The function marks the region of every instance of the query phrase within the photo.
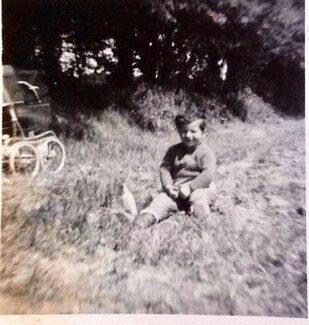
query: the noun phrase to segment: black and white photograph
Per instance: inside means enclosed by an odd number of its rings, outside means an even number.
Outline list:
[[[2,144],[0,314],[5,315],[206,315],[223,316],[253,316],[305,320],[308,316],[306,198],[305,61],[305,0],[2,0]]]

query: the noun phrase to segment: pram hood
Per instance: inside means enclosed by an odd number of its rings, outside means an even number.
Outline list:
[[[44,83],[38,70],[26,70],[14,68],[10,65],[3,65],[3,103],[9,103],[22,101],[27,102],[33,102],[37,101],[32,91],[25,85],[21,85],[17,82],[21,81],[34,86],[37,86],[36,90],[40,99],[44,102],[49,101],[48,94],[48,87]]]
[[[51,109],[49,104],[48,91],[48,87],[41,81],[40,74],[37,70],[27,70],[15,69],[9,65],[5,65],[3,68],[3,91],[2,132],[6,134],[12,134],[12,112],[9,111],[9,105],[5,106],[5,104],[9,104],[18,103],[14,107],[14,113],[23,129],[26,133],[30,131],[39,132],[48,130],[51,120]],[[28,87],[35,86],[34,88],[38,96]],[[20,80],[23,84],[19,84]]]

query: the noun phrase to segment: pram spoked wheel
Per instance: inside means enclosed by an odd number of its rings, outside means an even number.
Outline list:
[[[40,89],[36,86],[32,85],[26,81],[18,81],[17,84],[25,86],[36,99],[28,103],[22,100],[15,101],[14,102],[8,90],[16,80],[11,79],[9,83],[10,87],[3,87],[3,91],[5,102],[2,106],[4,110],[6,118],[3,124],[8,133],[2,137],[2,143],[3,147],[2,156],[2,165],[6,167],[9,166],[12,173],[18,172],[34,176],[39,172],[40,167],[47,172],[57,173],[64,167],[65,159],[65,150],[63,145],[52,130],[45,131],[35,135],[35,132],[48,126],[51,117],[50,104],[42,101],[37,90]],[[29,124],[27,128],[27,135],[20,122],[19,117],[24,120],[24,124]],[[15,71],[7,70],[7,76],[13,76]],[[32,124],[36,124],[40,123],[35,129],[31,129]],[[15,86],[11,88],[15,91]]]
[[[41,162],[42,169],[48,172],[55,173],[59,172],[64,167],[65,159],[65,150],[63,144],[57,138],[53,137],[52,138],[48,138],[43,141],[38,147],[37,149],[39,153],[40,162]]]
[[[40,162],[39,157],[36,150],[34,146],[28,143],[24,142],[18,142],[11,147],[10,151],[9,164],[10,168],[13,173],[17,172],[21,174],[27,175],[36,176],[39,170],[40,166]]]

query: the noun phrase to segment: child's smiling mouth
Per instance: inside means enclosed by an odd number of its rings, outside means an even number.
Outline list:
[[[183,139],[183,143],[188,144],[186,145],[192,144],[196,144],[197,141],[194,139],[189,139],[191,138],[187,139]]]

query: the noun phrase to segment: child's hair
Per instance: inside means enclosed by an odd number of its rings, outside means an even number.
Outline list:
[[[195,115],[189,114],[185,114],[187,115],[177,115],[175,118],[175,124],[177,129],[179,130],[185,125],[189,124],[198,120],[200,120],[200,127],[201,131],[205,131],[206,127],[206,120]]]

